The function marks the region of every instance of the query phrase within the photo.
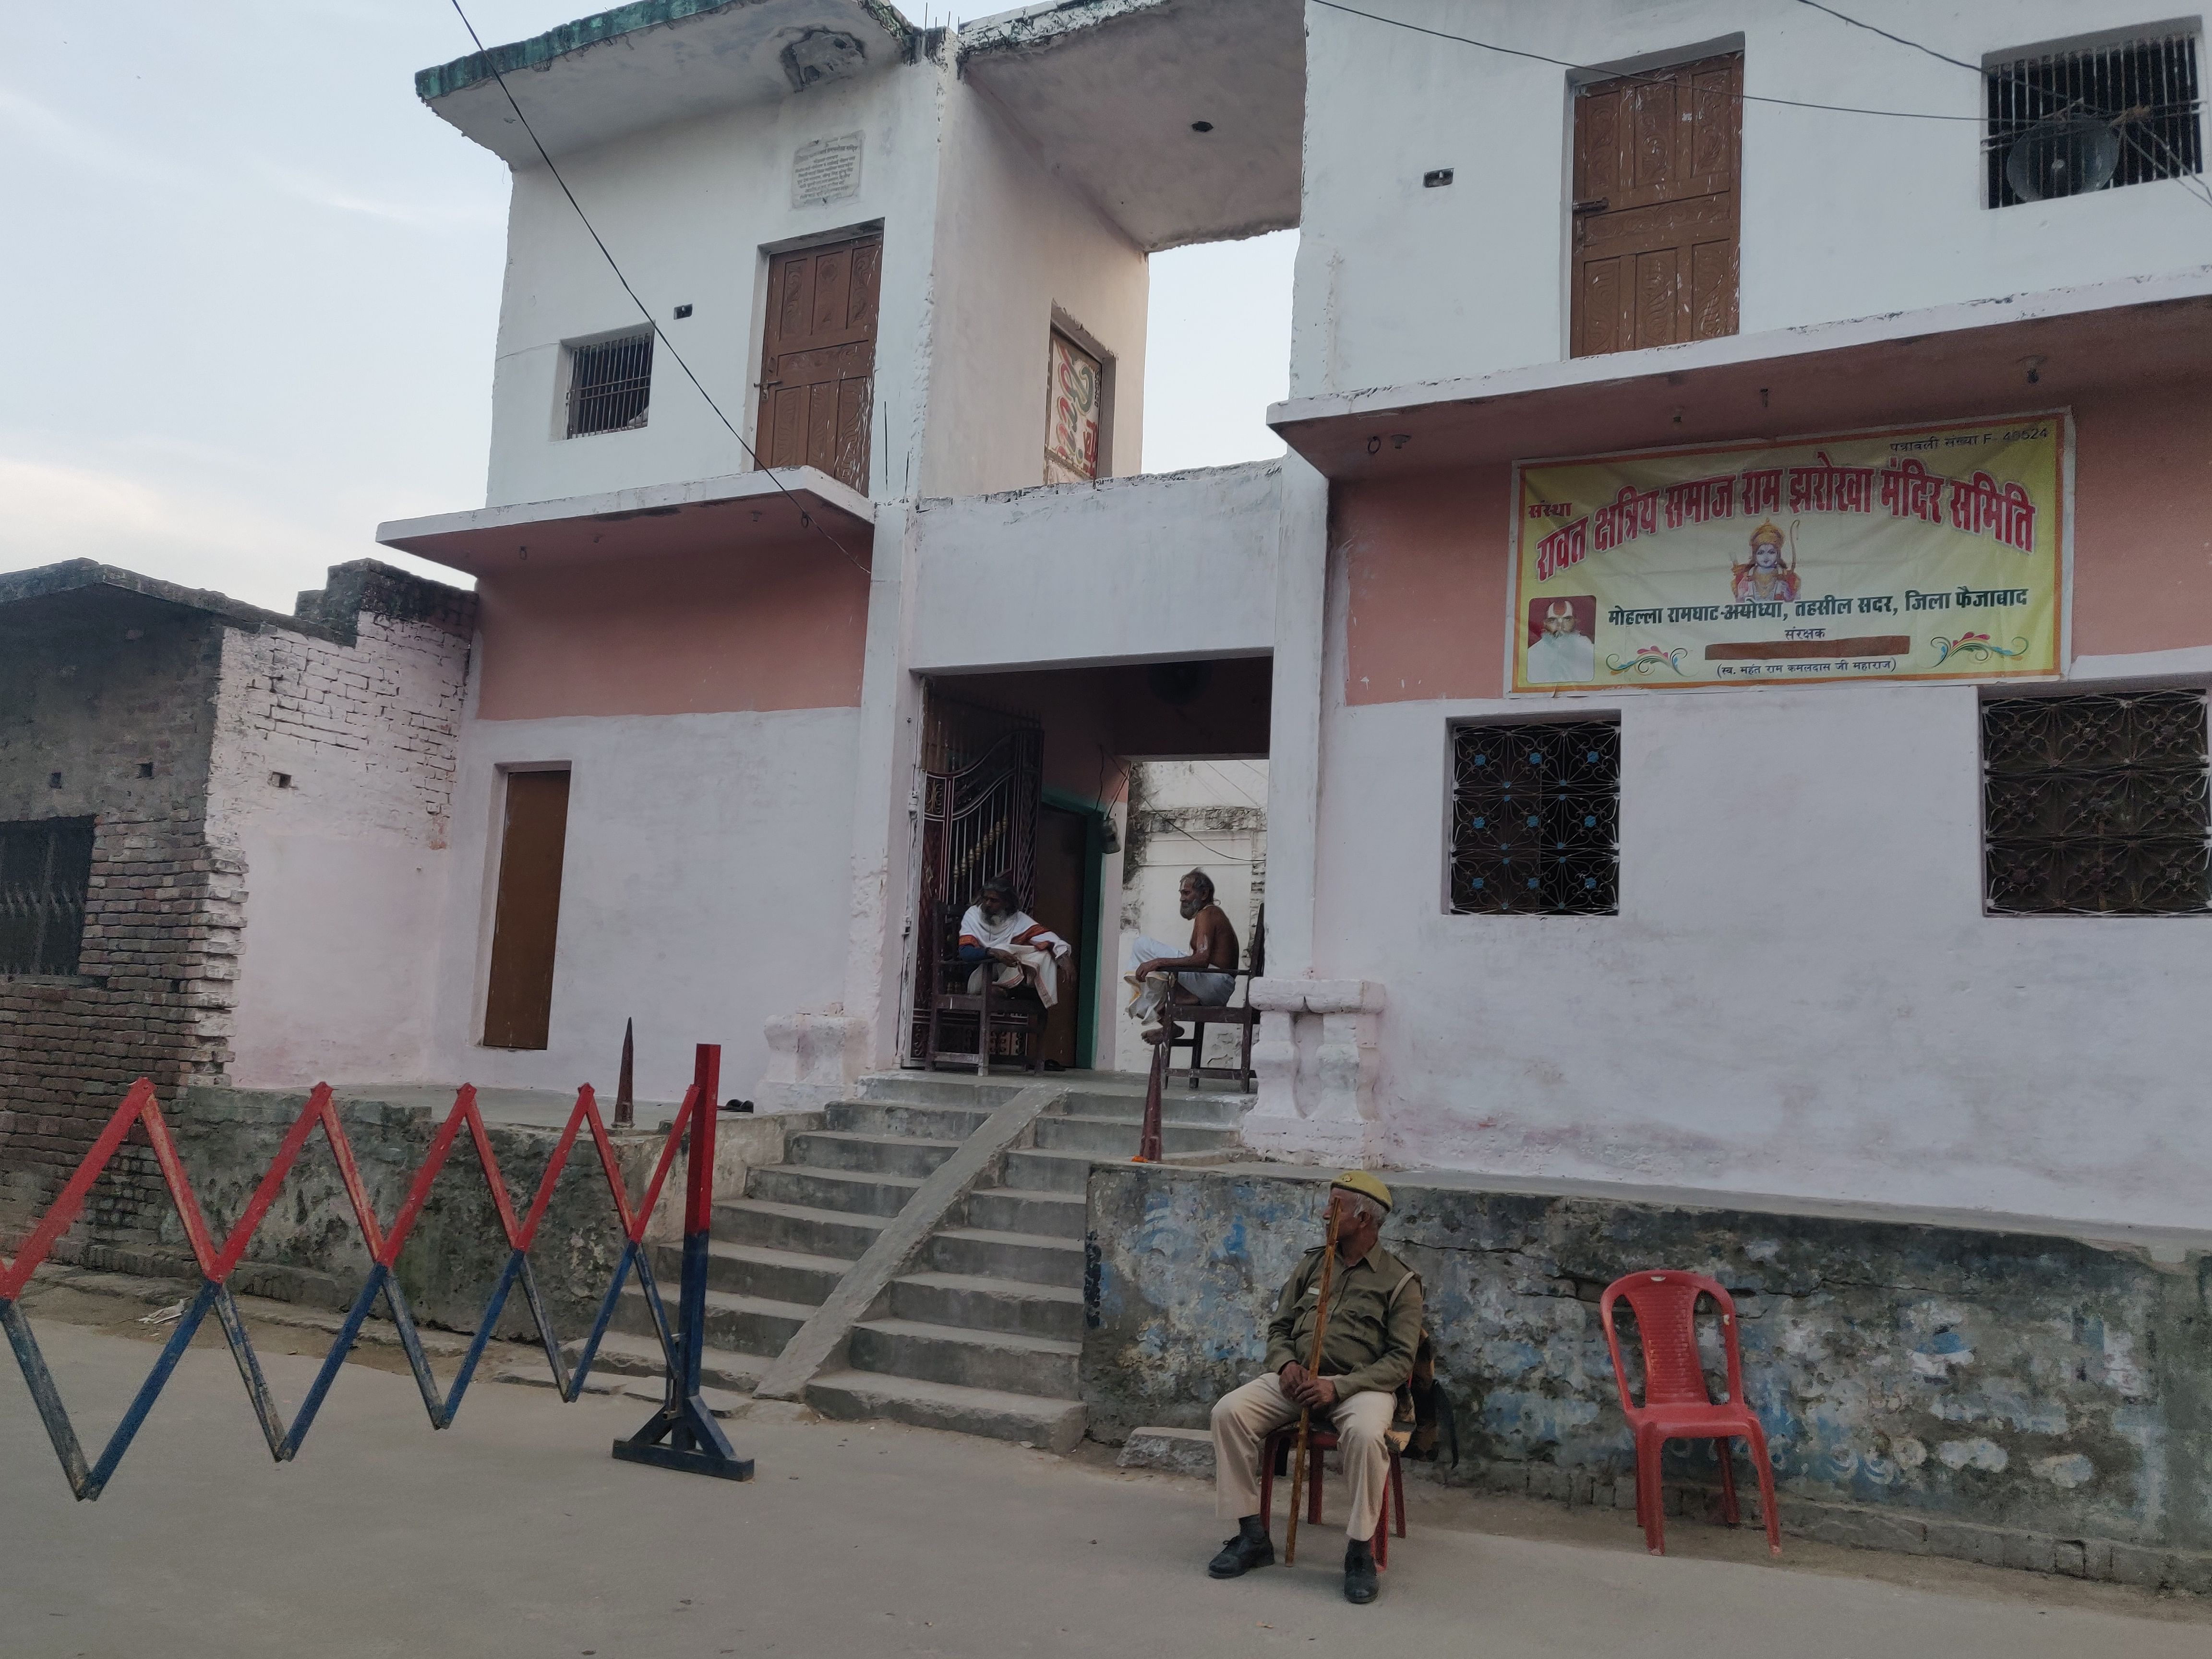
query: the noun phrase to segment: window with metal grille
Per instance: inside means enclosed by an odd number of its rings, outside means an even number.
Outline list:
[[[2194,31],[2056,48],[1990,64],[1985,67],[1987,123],[1984,149],[1988,205],[2000,207],[2202,173],[2203,161],[2197,41]]]
[[[1454,913],[1614,914],[1618,912],[1619,725],[1617,718],[1568,724],[1472,725],[1455,728],[1450,904]]]
[[[94,820],[88,817],[0,823],[0,975],[70,975],[77,973],[92,860]]]
[[[571,347],[568,429],[568,437],[643,428],[647,422],[653,335],[647,331],[594,343]]]
[[[1994,699],[1983,706],[1987,908],[1994,914],[2205,915],[2212,901],[2212,811],[2208,808],[2207,700],[2201,690],[2169,690],[2147,693]]]

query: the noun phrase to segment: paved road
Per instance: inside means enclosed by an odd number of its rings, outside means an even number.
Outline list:
[[[1930,1568],[1801,1546],[1791,1569],[1765,1565],[1753,1538],[1680,1526],[1685,1553],[1654,1561],[1615,1518],[1587,1538],[1496,1536],[1436,1524],[1472,1507],[1464,1494],[1418,1494],[1413,1524],[1374,1607],[1352,1609],[1338,1595],[1339,1534],[1323,1533],[1302,1564],[1216,1585],[1199,1568],[1221,1534],[1203,1486],[971,1440],[892,1427],[739,1422],[731,1427],[761,1474],[744,1486],[614,1464],[606,1447],[642,1416],[631,1401],[558,1401],[548,1391],[486,1385],[472,1393],[454,1430],[432,1435],[408,1378],[358,1365],[346,1370],[299,1462],[280,1469],[269,1462],[225,1352],[191,1352],[106,1498],[93,1505],[70,1500],[13,1367],[0,1355],[0,1649],[12,1659],[193,1659],[193,1656],[589,1656],[613,1659],[736,1656],[1235,1656],[1361,1652],[1540,1659],[1634,1652],[1647,1659],[1888,1659],[1909,1652],[1963,1659],[2202,1659],[2212,1644],[2203,1617],[2117,1589],[1943,1566],[1936,1587],[1893,1581]],[[40,1334],[82,1419],[104,1431],[152,1355],[145,1343],[52,1322]],[[266,1362],[281,1395],[296,1401],[314,1362],[276,1352]],[[1572,1516],[1527,1504],[1533,1529],[1557,1534]]]

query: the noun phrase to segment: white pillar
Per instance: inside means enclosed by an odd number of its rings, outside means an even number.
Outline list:
[[[1328,573],[1328,482],[1293,452],[1283,457],[1279,508],[1268,768],[1266,966],[1268,978],[1300,978],[1316,972],[1314,929]]]
[[[759,1111],[813,1110],[842,1096],[856,1076],[897,1063],[900,1000],[911,910],[912,853],[920,703],[918,684],[908,670],[918,519],[912,502],[894,501],[878,507],[873,541],[853,816],[848,955],[843,1001],[830,1008],[775,1014],[764,1023],[771,1058],[755,1096]]]

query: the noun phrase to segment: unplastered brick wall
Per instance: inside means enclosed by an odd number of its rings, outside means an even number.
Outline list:
[[[167,1102],[184,1086],[219,1078],[226,1058],[220,1009],[208,1006],[204,975],[230,945],[232,916],[210,899],[221,879],[204,835],[204,809],[214,693],[224,628],[209,615],[101,590],[49,603],[0,605],[0,819],[94,817],[95,830],[82,943],[75,975],[0,977],[0,1233],[11,1231],[49,1202],[135,1079],[149,1076]],[[127,1145],[93,1192],[79,1237],[134,1236],[149,1206],[167,1203],[149,1151]]]
[[[331,568],[330,587],[301,597],[301,616],[319,620],[337,636],[284,631],[234,634],[225,641],[210,790],[210,833],[246,873],[238,842],[247,825],[264,817],[272,793],[312,786],[313,805],[304,816],[316,827],[361,839],[395,838],[435,849],[447,844],[476,603],[474,595],[368,561]]]

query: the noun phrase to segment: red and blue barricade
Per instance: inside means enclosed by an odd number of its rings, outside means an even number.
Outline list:
[[[717,1113],[719,1048],[700,1045],[694,1077],[639,1204],[632,1207],[591,1086],[581,1087],[526,1217],[518,1222],[471,1085],[464,1085],[435,1135],[389,1229],[380,1226],[327,1085],[316,1086],[234,1226],[218,1248],[209,1231],[149,1080],[136,1083],[11,1262],[0,1264],[0,1322],[73,1492],[81,1501],[99,1498],[200,1326],[211,1311],[217,1317],[273,1457],[281,1463],[295,1458],[377,1300],[383,1300],[435,1430],[451,1426],[508,1298],[520,1284],[557,1389],[565,1401],[579,1397],[629,1275],[635,1272],[667,1367],[665,1403],[635,1435],[614,1443],[617,1457],[743,1480],[752,1475],[752,1461],[736,1458],[699,1392]],[[135,1127],[142,1125],[175,1206],[202,1279],[97,1460],[89,1462],[20,1302],[30,1279],[81,1212],[97,1179]],[[320,1369],[288,1425],[268,1384],[228,1282],[317,1127],[329,1143],[372,1265]],[[463,1128],[466,1128],[493,1198],[509,1253],[450,1389],[440,1390],[394,1268]],[[579,1136],[588,1127],[623,1239],[621,1255],[573,1371],[568,1369],[531,1267],[530,1249]],[[670,1324],[643,1239],[673,1158],[690,1140],[679,1321]]]

